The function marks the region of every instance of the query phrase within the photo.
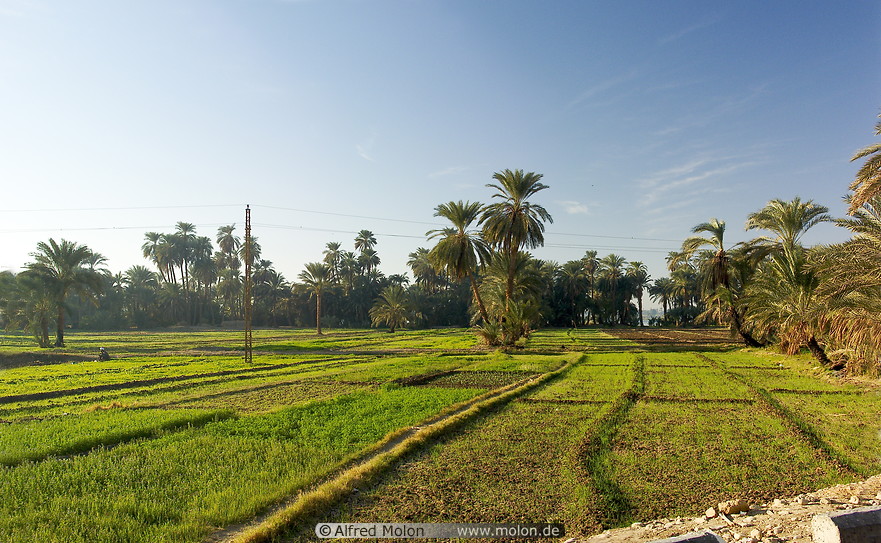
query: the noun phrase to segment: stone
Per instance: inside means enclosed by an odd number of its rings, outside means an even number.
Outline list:
[[[713,507],[711,507],[707,509],[705,513],[705,517],[709,519],[715,518],[718,515],[717,510]]]
[[[758,529],[754,529],[750,531],[749,536],[756,539],[760,539],[762,536],[762,532]]]
[[[807,505],[811,503],[811,499],[806,496],[799,496],[795,498],[794,503],[798,505]]]
[[[737,499],[733,500],[729,500],[718,504],[718,512],[730,515],[749,511],[750,507],[748,501],[741,499]]]
[[[698,532],[692,532],[679,536],[653,541],[650,543],[725,543],[723,539],[710,530],[706,530]]]
[[[850,504],[859,505],[861,502],[860,496],[854,495],[850,497],[849,502]]]
[[[881,507],[865,507],[846,511],[817,515],[812,518],[813,538],[814,543],[876,543],[881,541]]]
[[[630,527],[633,528],[641,528],[645,525],[643,523],[639,522],[633,522]]]
[[[772,506],[778,508],[782,508],[786,505],[783,501],[779,499],[775,499],[772,504]]]

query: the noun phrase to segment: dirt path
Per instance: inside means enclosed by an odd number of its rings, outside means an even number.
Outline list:
[[[338,478],[346,471],[366,464],[374,459],[390,452],[421,432],[426,432],[465,412],[478,404],[489,401],[502,395],[542,378],[548,374],[538,374],[519,381],[493,390],[489,392],[475,397],[458,405],[453,409],[444,411],[425,420],[418,426],[411,427],[398,434],[380,447],[373,450],[336,470],[333,474],[318,481],[311,488],[302,490],[295,495],[277,504],[248,522],[232,525],[215,532],[205,539],[205,543],[230,543],[237,540],[240,536],[298,501],[302,495],[311,490],[317,488]]]

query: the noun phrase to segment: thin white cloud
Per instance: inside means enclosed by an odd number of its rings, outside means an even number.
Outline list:
[[[577,201],[558,201],[557,203],[562,206],[567,214],[590,214],[589,207],[585,204],[581,203]]]
[[[611,89],[634,79],[638,76],[638,71],[634,69],[631,71],[595,84],[588,88],[567,104],[566,108],[570,109],[582,103]]]
[[[358,155],[364,159],[371,162],[376,162],[375,158],[374,158],[372,149],[373,149],[376,139],[376,134],[373,134],[369,139],[364,142],[356,144],[355,148]]]
[[[665,36],[658,40],[658,45],[664,45],[680,39],[687,35],[713,25],[720,21],[721,17],[716,17],[716,18],[697,23],[682,29],[679,31]]]
[[[646,190],[639,201],[639,206],[643,208],[651,207],[654,212],[682,207],[684,201],[694,196],[722,190],[717,181],[737,171],[760,164],[761,161],[742,156],[728,156],[724,157],[703,157],[690,160],[681,165],[657,172],[638,182],[639,187]],[[695,187],[699,183],[704,186]]]

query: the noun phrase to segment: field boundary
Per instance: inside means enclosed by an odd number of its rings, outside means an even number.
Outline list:
[[[732,371],[723,364],[704,355],[697,353],[698,357],[705,359],[732,378],[740,382],[752,390],[755,395],[797,435],[801,436],[806,442],[828,461],[839,469],[852,475],[865,477],[872,474],[866,472],[856,466],[822,438],[815,428],[782,404],[767,390],[752,383],[744,377]]]
[[[584,358],[584,354],[577,360],[568,362],[556,370],[536,375],[512,384],[491,391],[449,407],[424,421],[420,425],[398,430],[388,435],[347,466],[341,468],[322,483],[283,502],[246,524],[233,526],[210,535],[205,541],[229,543],[255,543],[269,540],[297,522],[310,518],[331,506],[354,489],[357,485],[371,481],[400,458],[417,448],[430,439],[435,439],[456,428],[463,423],[495,406],[500,405],[564,373]]]

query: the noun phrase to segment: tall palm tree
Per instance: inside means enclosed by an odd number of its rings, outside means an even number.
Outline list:
[[[800,239],[803,234],[815,225],[832,220],[828,213],[829,209],[810,200],[802,202],[799,196],[790,201],[776,199],[769,201],[764,208],[749,215],[746,224],[746,230],[761,229],[770,231],[776,234],[775,238],[763,237],[757,238],[756,242],[767,244],[771,250],[781,251],[788,256],[791,252],[802,250]]]
[[[324,257],[323,261],[330,267],[332,280],[335,283],[339,282],[340,278],[340,263],[342,255],[341,243],[337,242],[326,242],[326,248],[323,252]]]
[[[853,212],[854,218],[836,220],[837,225],[849,229],[854,236],[848,241],[812,251],[810,268],[822,278],[817,293],[826,309],[822,317],[825,328],[838,345],[854,355],[849,365],[861,362],[865,365],[864,371],[877,373],[881,368],[881,268],[881,195],[876,195]]]
[[[762,228],[773,232],[777,237],[760,237],[755,243],[767,246],[769,257],[746,291],[750,312],[748,317],[756,328],[768,336],[776,332],[787,351],[793,352],[802,346],[807,346],[816,359],[823,365],[831,365],[817,337],[822,332],[820,301],[816,292],[819,281],[816,275],[807,265],[807,251],[800,243],[801,236],[812,227],[822,222],[830,221],[827,208],[810,200],[804,203],[797,197],[790,201],[772,200],[761,210],[749,215],[746,225],[747,230]]]
[[[587,282],[585,273],[583,267],[583,261],[577,260],[567,262],[555,270],[556,281],[562,291],[563,295],[569,300],[570,325],[574,328],[580,324],[583,311],[578,311],[577,304],[579,298],[586,290]]]
[[[482,204],[475,202],[459,202],[452,201],[436,206],[434,216],[446,218],[451,223],[452,227],[427,232],[428,239],[440,239],[427,255],[434,267],[459,282],[468,279],[472,293],[482,320],[486,321],[488,317],[486,309],[479,292],[477,277],[478,268],[489,259],[489,247],[477,232],[470,230],[470,226],[477,221],[482,210]]]
[[[651,299],[661,304],[663,313],[663,320],[666,321],[669,306],[674,296],[673,292],[674,292],[675,285],[672,279],[668,277],[663,277],[655,280],[649,288],[649,292]]]
[[[643,314],[643,292],[649,285],[650,278],[648,274],[648,269],[644,263],[637,261],[629,262],[626,272],[626,276],[630,279],[638,303],[639,321],[639,325],[644,327]]]
[[[599,261],[601,273],[609,283],[610,287],[610,295],[612,315],[613,316],[612,323],[624,323],[624,312],[623,303],[620,299],[618,286],[620,281],[623,276],[623,271],[626,260],[625,258],[614,254],[610,254]]]
[[[373,233],[369,230],[363,229],[356,235],[355,242],[355,249],[362,252],[373,249],[376,245],[377,241]]]
[[[855,215],[861,206],[873,199],[876,195],[881,195],[881,142],[868,146],[856,152],[851,161],[869,157],[858,171],[853,182],[848,187],[854,194],[849,201],[848,214]],[[881,120],[875,126],[875,136],[881,135]]]
[[[328,265],[322,262],[314,262],[305,264],[305,270],[298,275],[299,279],[310,288],[312,295],[316,300],[316,334],[322,334],[321,321],[321,310],[323,293],[330,283],[330,269]]]
[[[440,288],[442,284],[441,278],[438,273],[429,256],[430,253],[428,249],[420,247],[408,255],[407,265],[412,271],[415,283],[423,288],[430,293],[436,293]]]
[[[518,261],[517,255],[522,248],[536,248],[544,244],[545,222],[553,223],[552,216],[542,206],[530,203],[528,199],[537,193],[549,187],[541,182],[542,174],[507,169],[492,175],[497,183],[486,184],[497,191],[492,197],[502,200],[485,206],[478,225],[482,226],[482,236],[492,247],[506,255],[509,265],[505,294],[506,306],[511,300],[514,289],[515,267]]]
[[[65,302],[69,294],[76,293],[97,303],[97,295],[103,291],[103,275],[90,265],[96,254],[86,246],[62,239],[60,244],[50,238],[49,243],[39,242],[36,252],[30,254],[36,261],[27,264],[28,272],[40,278],[50,291],[57,313],[55,347],[64,347],[64,334],[66,309]]]
[[[582,258],[583,267],[588,283],[588,294],[589,302],[588,306],[589,314],[587,321],[589,324],[592,317],[595,324],[596,322],[596,315],[593,313],[596,306],[596,284],[597,274],[599,267],[598,253],[594,250],[588,250]]]
[[[743,321],[743,316],[738,308],[738,299],[742,289],[742,285],[733,285],[731,279],[731,270],[732,262],[725,247],[724,238],[726,223],[714,217],[707,222],[696,225],[691,232],[695,234],[706,233],[706,236],[693,236],[686,239],[683,243],[680,255],[684,258],[690,260],[698,250],[708,247],[712,256],[704,260],[705,284],[705,290],[708,298],[712,297],[716,306],[711,312],[720,319],[726,314],[733,333],[738,333],[746,345],[753,347],[762,346],[746,328]]]
[[[217,259],[217,264],[220,269],[228,268],[236,270],[240,269],[241,263],[238,257],[238,253],[241,247],[241,239],[234,234],[235,228],[235,224],[219,226],[217,233],[216,239],[219,249],[219,254],[220,258]]]

